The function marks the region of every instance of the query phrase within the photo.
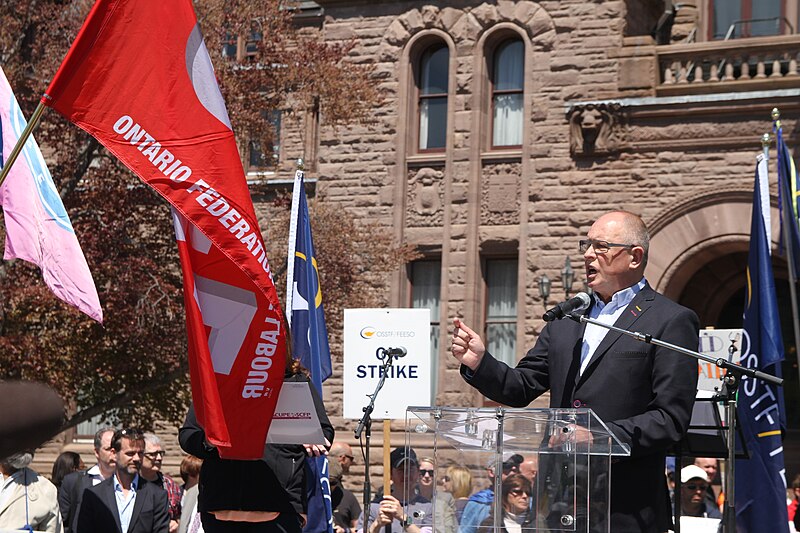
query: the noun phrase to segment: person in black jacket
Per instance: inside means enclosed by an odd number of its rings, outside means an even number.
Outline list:
[[[198,502],[203,528],[206,533],[260,532],[300,533],[305,522],[307,507],[306,495],[305,456],[328,454],[325,447],[314,445],[265,445],[262,459],[249,461],[221,459],[215,447],[207,443],[204,430],[198,423],[192,404],[187,414],[184,424],[179,433],[179,440],[183,450],[204,460],[200,474]],[[334,430],[325,412],[323,403],[312,385],[311,391],[324,436],[329,444],[334,438]],[[284,377],[286,382],[309,382],[307,372],[297,360],[289,359]]]
[[[111,427],[104,427],[97,431],[94,437],[94,453],[97,459],[97,464],[85,471],[74,472],[66,476],[58,490],[58,500],[64,526],[65,533],[76,533],[76,524],[78,512],[84,491],[108,478],[113,476],[116,466],[116,454],[111,444],[115,429]]]
[[[622,443],[630,447],[630,457],[621,458],[611,465],[610,531],[617,533],[662,533],[672,526],[664,464],[667,451],[682,438],[688,429],[697,386],[697,363],[691,358],[665,347],[644,343],[616,331],[609,331],[595,324],[580,324],[571,320],[554,321],[544,327],[534,346],[513,368],[493,357],[478,334],[456,318],[450,353],[461,363],[460,371],[463,378],[491,400],[514,407],[524,407],[549,389],[551,408],[591,408]],[[579,243],[589,287],[594,291],[589,308],[581,313],[599,322],[642,333],[683,348],[697,349],[699,320],[695,313],[656,292],[643,277],[649,254],[649,234],[640,216],[624,211],[614,211],[601,216]],[[590,443],[593,435],[585,428],[575,425],[569,435],[579,443]]]
[[[111,444],[116,454],[116,469],[114,475],[94,486],[84,490],[77,518],[76,531],[82,533],[168,533],[169,525],[167,493],[161,488],[139,476],[145,446],[143,432],[134,428],[125,428],[114,433]]]

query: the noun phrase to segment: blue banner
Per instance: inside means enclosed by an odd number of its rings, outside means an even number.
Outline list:
[[[746,377],[741,384],[738,396],[738,420],[750,459],[736,459],[735,501],[737,520],[737,532],[742,533],[788,532],[788,516],[786,502],[786,486],[782,439],[786,424],[782,388]],[[766,162],[759,158],[756,174],[746,283],[746,297],[744,315],[744,340],[742,348],[742,365],[780,377],[782,363],[784,356],[770,251],[762,204],[762,192],[758,179],[766,180]]]
[[[304,367],[310,371],[312,380],[318,392],[322,395],[322,384],[332,373],[330,354],[322,298],[318,267],[313,244],[309,214],[303,181],[301,177],[299,189],[296,193],[299,197],[294,265],[294,285],[293,289],[291,329],[294,357],[299,358]]]
[[[305,472],[307,480],[318,480],[313,483],[308,483],[306,492],[308,504],[307,522],[303,529],[304,533],[316,533],[333,532],[333,521],[331,495],[328,473],[328,457],[321,457],[313,458],[309,457],[306,461]]]
[[[800,198],[797,194],[798,188],[798,179],[794,162],[782,136],[782,128],[778,126],[777,131],[778,172],[779,190],[779,204],[781,215],[781,233],[780,242],[782,255],[787,247],[791,246],[795,280],[800,278],[800,230],[798,226],[798,214],[800,214]],[[788,225],[784,223],[784,212],[788,213],[787,219]]]
[[[299,187],[295,186],[295,194],[299,195],[296,226],[291,328],[293,353],[310,372],[312,383],[322,398],[322,384],[332,373],[331,361],[322,298],[318,267],[313,244],[309,214],[303,179],[300,176]],[[332,510],[327,458],[307,458],[305,467],[307,480],[318,480],[307,484],[308,512],[308,520],[303,530],[306,533],[333,533]]]

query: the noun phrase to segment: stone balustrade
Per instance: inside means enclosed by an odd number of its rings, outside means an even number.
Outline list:
[[[658,95],[699,94],[717,92],[733,92],[800,87],[800,77],[798,73],[798,58],[800,54],[800,35],[783,35],[766,37],[661,46],[655,47],[659,76],[656,90]]]

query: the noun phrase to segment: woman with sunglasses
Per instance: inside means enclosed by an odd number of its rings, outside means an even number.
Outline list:
[[[442,477],[443,489],[451,494],[455,501],[455,511],[456,521],[460,524],[462,514],[472,492],[473,488],[471,471],[467,468],[460,465],[452,465],[447,468],[445,476]]]
[[[520,474],[511,474],[502,482],[502,496],[503,516],[500,524],[501,528],[498,532],[507,533],[521,533],[523,527],[529,527],[532,522],[531,518],[533,514],[531,510],[532,502],[532,486],[530,480]],[[491,528],[494,524],[493,510],[488,517],[481,524],[481,528]]]
[[[437,480],[436,475],[434,459],[430,457],[421,457],[419,461],[419,478],[417,486],[417,491],[419,495],[431,501],[436,500],[434,506],[434,523],[436,526],[436,533],[447,533],[455,531],[457,523],[455,516],[455,502],[452,495],[441,488],[435,492],[434,489],[437,482],[441,484],[441,479]]]

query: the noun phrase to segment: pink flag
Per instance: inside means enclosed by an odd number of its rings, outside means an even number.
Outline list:
[[[97,321],[102,322],[102,311],[94,282],[67,213],[37,144],[32,135],[11,169],[0,191],[6,230],[5,259],[19,258],[38,265],[46,284],[58,298],[72,305]],[[17,142],[26,122],[5,75],[0,68],[0,126],[2,130],[2,159],[3,165]]]

